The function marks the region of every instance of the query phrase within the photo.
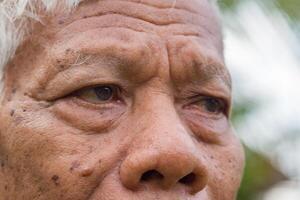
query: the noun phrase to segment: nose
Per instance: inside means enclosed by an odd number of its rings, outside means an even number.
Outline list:
[[[178,184],[186,187],[191,194],[196,193],[200,191],[206,186],[207,182],[207,171],[200,161],[190,152],[186,151],[161,152],[158,150],[148,150],[140,152],[137,152],[128,156],[124,161],[121,166],[120,175],[122,183],[128,188],[133,190],[141,184],[148,184],[152,183],[158,184],[161,188],[166,190],[171,188]]]
[[[127,154],[120,167],[120,178],[123,185],[129,189],[133,190],[142,188],[141,185],[155,185],[164,190],[183,188],[188,192],[194,194],[204,189],[208,181],[208,173],[207,164],[204,160],[204,154],[193,139],[192,134],[179,116],[171,100],[167,97],[161,98],[157,95],[149,96],[148,103],[144,103],[142,109],[136,109],[136,117],[132,125],[131,134],[133,138],[127,151]]]

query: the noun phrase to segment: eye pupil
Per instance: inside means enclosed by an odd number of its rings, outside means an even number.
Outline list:
[[[113,96],[113,89],[111,87],[107,86],[100,86],[102,87],[98,87],[94,88],[94,91],[98,99],[102,101],[106,101],[110,100]]]

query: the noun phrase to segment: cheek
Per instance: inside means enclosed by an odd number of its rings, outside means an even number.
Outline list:
[[[239,188],[244,166],[244,154],[243,149],[239,141],[234,134],[232,129],[226,117],[215,119],[210,119],[206,117],[193,114],[194,113],[182,112],[182,116],[191,130],[193,135],[198,139],[198,147],[204,155],[208,169],[209,178],[208,187],[208,191],[213,198],[214,199],[230,200],[234,199]]]
[[[47,199],[82,199],[88,195],[98,184],[102,180],[104,175],[109,169],[113,168],[119,159],[119,152],[120,144],[115,144],[113,139],[107,135],[82,135],[82,131],[68,125],[50,111],[50,108],[35,108],[29,105],[22,108],[15,109],[12,116],[9,108],[2,112],[1,119],[7,122],[5,127],[1,125],[1,132],[4,138],[0,145],[6,153],[8,158],[9,171],[14,187],[13,193],[22,195],[29,199],[33,199],[37,196],[43,196]],[[18,103],[18,105],[24,105],[24,103]]]
[[[231,141],[230,145],[222,146],[211,146],[209,151],[211,152],[210,157],[211,162],[214,163],[210,169],[210,170],[213,175],[211,175],[210,183],[212,190],[213,195],[218,199],[230,200],[235,199],[235,196],[238,190],[240,185],[244,167],[244,155],[243,150],[237,139],[233,136],[229,136]]]

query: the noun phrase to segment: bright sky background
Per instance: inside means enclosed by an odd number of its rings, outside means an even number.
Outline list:
[[[234,95],[236,103],[247,102],[247,103],[257,105],[256,109],[252,112],[236,127],[241,137],[246,144],[252,148],[266,155],[287,175],[296,182],[300,180],[300,34],[295,31],[296,24],[292,25],[286,16],[277,9],[267,9],[257,1],[247,1],[238,7],[237,12],[229,14],[225,14],[225,54],[228,66],[233,76],[234,90]],[[293,185],[292,189],[287,187],[286,183],[282,190],[278,187],[273,189],[263,200],[283,200],[282,195],[286,192],[285,200],[300,200],[300,192],[292,194],[291,190],[300,190],[299,184]]]

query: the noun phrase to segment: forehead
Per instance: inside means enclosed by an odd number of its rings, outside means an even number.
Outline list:
[[[98,1],[92,0],[86,0],[81,3],[72,14],[62,15],[55,16],[52,20],[55,24],[61,24],[64,30],[60,31],[61,35],[65,35],[69,33],[84,32],[82,31],[99,28],[117,27],[127,28],[139,32],[145,32],[158,35],[163,38],[175,35],[190,36],[198,37],[198,42],[205,39],[205,43],[211,45],[222,55],[223,45],[220,24],[215,12],[214,6],[207,0],[122,0],[102,0]]]

